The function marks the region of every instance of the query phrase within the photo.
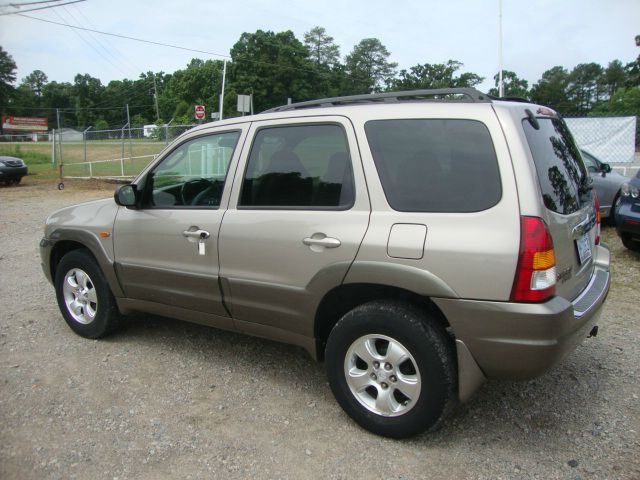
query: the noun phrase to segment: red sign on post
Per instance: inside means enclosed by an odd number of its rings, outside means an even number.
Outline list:
[[[204,119],[205,117],[205,106],[203,105],[196,105],[195,108],[195,119],[200,120]]]

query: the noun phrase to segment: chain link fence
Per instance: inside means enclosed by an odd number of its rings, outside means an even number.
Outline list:
[[[640,167],[640,159],[637,154],[640,138],[638,130],[640,126],[638,117],[633,115],[623,116],[597,116],[581,117],[565,115],[565,120],[571,131],[579,147],[596,157],[603,162],[608,163],[621,174],[632,177]]]
[[[164,125],[163,126],[132,128],[125,127],[120,129],[104,130],[94,130],[88,129],[82,132],[70,129],[54,130],[50,136],[52,141],[53,163],[59,167],[61,179],[68,178],[82,179],[99,178],[128,179],[135,176],[173,140],[194,125]]]

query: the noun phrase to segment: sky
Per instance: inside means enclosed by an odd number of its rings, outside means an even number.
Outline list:
[[[450,59],[462,62],[465,70],[486,78],[479,88],[486,91],[493,86],[493,77],[499,69],[499,0],[329,0],[315,1],[293,0],[87,0],[73,5],[26,13],[32,17],[226,55],[243,32],[292,30],[299,40],[314,26],[323,26],[339,46],[343,59],[362,38],[377,37],[391,53],[390,59],[406,69],[418,63],[443,63]],[[514,71],[533,85],[545,70],[557,65],[570,69],[581,63],[595,62],[605,66],[616,58],[627,64],[640,54],[633,38],[640,33],[640,0],[502,0],[503,68]],[[140,73],[149,71],[170,73],[186,66],[191,58],[223,58],[79,31],[15,15],[2,15],[0,19],[0,45],[16,60],[18,82],[35,69],[43,70],[50,80],[71,82],[77,73],[88,73],[106,84],[112,79],[137,79]],[[0,0],[0,13],[15,11],[8,3],[26,3],[34,0]]]

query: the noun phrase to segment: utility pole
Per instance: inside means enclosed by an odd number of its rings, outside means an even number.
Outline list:
[[[60,115],[59,108],[56,108],[58,139],[58,149],[59,157],[58,162],[60,169],[60,177],[62,177],[62,136],[60,130]]]
[[[224,59],[223,69],[222,86],[222,92],[220,96],[219,106],[220,104],[219,111],[220,114],[219,117],[221,121],[224,118],[223,113],[224,95],[225,89],[226,69],[227,61],[228,60]]]
[[[157,120],[158,122],[160,118],[159,115],[158,100],[157,87],[155,75],[155,73],[153,75],[154,91],[154,95],[156,114]]]
[[[130,119],[129,106],[127,103],[126,105],[127,119],[128,131],[129,141],[130,159],[132,162],[132,152],[131,133],[131,126]]]
[[[502,30],[502,0],[499,0],[499,80],[498,85],[499,97],[504,97],[503,72],[503,53],[502,49],[503,47],[502,42],[503,44],[502,37],[503,37]]]

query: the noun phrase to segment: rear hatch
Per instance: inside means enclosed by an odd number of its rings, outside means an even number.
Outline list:
[[[534,161],[547,215],[545,219],[548,225],[555,247],[557,280],[556,294],[570,301],[574,300],[589,282],[594,268],[593,261],[597,233],[594,194],[591,181],[574,141],[564,121],[554,115],[525,118],[522,124]]]

